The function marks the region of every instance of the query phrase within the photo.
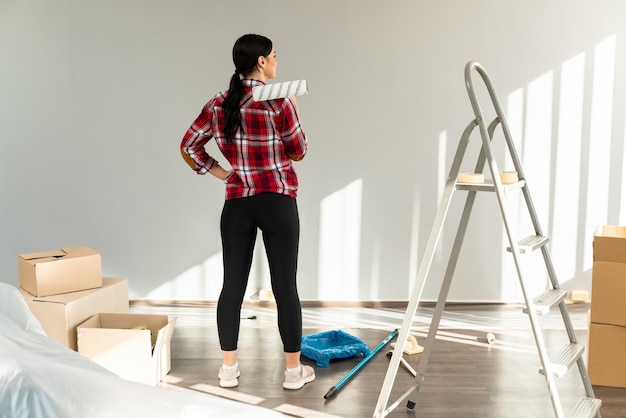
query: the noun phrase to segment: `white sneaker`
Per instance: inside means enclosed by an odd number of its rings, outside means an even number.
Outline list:
[[[285,371],[285,380],[283,384],[283,388],[293,390],[299,389],[303,387],[306,383],[312,382],[315,378],[315,374],[314,370],[311,366],[305,365],[300,365],[299,371],[291,372]]]
[[[224,369],[221,366],[218,374],[219,380],[220,378],[219,385],[225,388],[230,388],[238,386],[238,379],[236,379],[240,376],[240,372],[238,368],[230,370]]]

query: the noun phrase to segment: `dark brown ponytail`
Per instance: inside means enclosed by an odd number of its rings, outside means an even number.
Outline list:
[[[240,78],[247,76],[256,69],[257,61],[260,56],[268,56],[271,52],[273,46],[271,40],[261,35],[251,34],[247,34],[242,36],[236,41],[232,52],[235,69],[235,73],[231,76],[228,94],[223,104],[223,110],[225,118],[224,136],[227,142],[231,144],[237,132],[242,127],[241,122],[240,103],[244,93],[244,88]]]

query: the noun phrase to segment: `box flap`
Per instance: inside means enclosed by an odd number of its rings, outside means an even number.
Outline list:
[[[94,255],[99,255],[99,253],[92,249],[87,247],[68,247],[60,249],[67,254],[65,258],[73,258],[89,256]]]
[[[102,328],[86,328],[81,326],[78,330],[78,351],[85,356],[123,378],[155,386],[155,378],[150,355],[150,340],[147,335],[149,331],[139,330],[125,330]]]
[[[38,262],[42,262],[53,261],[59,258],[61,258],[67,255],[67,252],[61,249],[62,250],[56,250],[24,254],[19,255],[19,257],[25,260]]]
[[[599,226],[597,227],[594,235],[597,236],[607,237],[626,238],[626,227],[622,226],[606,225],[608,226]]]
[[[154,349],[154,353],[158,353],[162,350],[163,346],[171,340],[175,325],[176,321],[176,318],[172,318],[172,320],[165,326],[158,331],[157,336],[155,343]]]
[[[156,371],[157,383],[163,379],[171,370],[171,353],[170,342],[175,328],[176,318],[172,318],[165,328],[161,329],[158,334],[156,343],[153,352],[153,360]]]
[[[96,288],[87,290],[72,292],[65,293],[47,296],[41,296],[27,295],[23,293],[24,298],[30,300],[38,302],[55,303],[62,304],[66,305],[82,297],[84,297],[101,289],[102,288]]]
[[[78,325],[77,329],[88,328],[100,328],[100,314],[95,314],[86,320],[82,323]]]
[[[28,302],[32,302],[49,303],[65,305],[74,300],[71,294],[64,294],[49,296],[43,296],[41,297],[35,296],[30,293],[22,288],[20,288],[19,291],[23,298]]]
[[[161,329],[167,326],[168,322],[168,316],[166,315],[143,314],[129,313],[101,313],[99,316],[100,324],[99,326],[103,328],[116,329],[132,329],[136,330],[149,329],[151,332],[151,342],[153,345],[157,342],[158,335]]]

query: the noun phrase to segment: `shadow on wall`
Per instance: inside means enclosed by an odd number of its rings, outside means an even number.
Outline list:
[[[592,250],[593,234],[598,225],[624,223],[626,218],[623,190],[624,179],[611,179],[611,168],[623,164],[624,153],[623,142],[612,132],[624,119],[614,117],[614,102],[617,35],[613,35],[596,44],[592,53],[582,52],[562,63],[559,69],[549,71],[508,95],[506,103],[508,121],[512,137],[521,139],[516,145],[544,233],[551,237],[550,250],[557,275],[564,287],[572,290],[587,287],[593,256]],[[502,266],[502,299],[519,299],[521,295],[511,257],[505,257]],[[517,200],[512,218],[519,223],[520,236],[530,235],[533,229],[529,218],[522,219],[527,211],[521,196]],[[544,289],[548,282],[544,263],[536,263],[529,273],[531,277],[547,279],[534,281],[535,293]],[[509,244],[504,230],[501,237],[505,246]],[[611,155],[620,158],[612,161]]]
[[[597,225],[626,223],[626,194],[622,193],[626,172],[623,168],[621,178],[610,177],[626,160],[623,143],[612,131],[624,128],[624,115],[615,118],[614,101],[617,37],[613,35],[596,44],[593,51],[579,53],[561,64],[560,68],[551,70],[506,95],[502,103],[506,110],[508,124],[519,155],[543,232],[551,237],[550,250],[557,275],[566,290],[589,287],[589,272],[591,268],[593,233]],[[319,209],[317,300],[358,300],[360,277],[378,277],[361,270],[363,179],[358,179],[322,199]],[[217,253],[146,295],[148,299],[194,299],[217,300],[222,279],[222,253]],[[500,231],[501,254],[483,256],[495,270],[493,274],[498,283],[501,301],[521,301],[522,297],[512,258],[506,251],[508,240],[502,224],[499,211],[480,214],[475,208],[472,218],[480,217],[480,224],[491,225],[489,231]],[[432,220],[422,218],[423,203],[417,194],[413,202],[410,258],[407,262],[410,287],[421,262],[420,241],[425,243],[432,226]],[[510,197],[509,212],[515,235],[521,238],[534,233],[523,198],[521,194]],[[253,268],[249,282],[247,296],[269,286],[269,272],[261,240],[257,240]],[[437,180],[442,190],[448,172],[447,155],[454,151],[455,140],[450,141],[445,130],[440,137]],[[531,264],[527,273],[534,278],[529,293],[540,293],[547,285],[546,267],[542,262]],[[504,141],[496,132],[494,147],[501,172],[513,169]],[[452,241],[455,230],[447,232],[444,239]],[[482,248],[469,248],[470,254],[477,254]],[[485,232],[470,228],[467,235]],[[447,257],[439,257],[435,262],[447,263]],[[382,283],[369,283],[371,289],[378,288]],[[451,217],[447,222],[456,227],[457,221]],[[472,264],[481,263],[482,259],[471,259]],[[469,274],[467,266],[459,274]],[[369,265],[376,266],[380,264],[374,259]],[[472,112],[468,102],[468,116]]]
[[[362,193],[362,180],[357,180],[323,199],[320,205],[319,266],[318,289],[319,300],[356,300],[358,296]],[[221,289],[223,274],[222,253],[218,252],[201,263],[190,268],[172,280],[158,287],[146,295],[145,299],[156,300],[217,300]],[[271,289],[269,268],[262,239],[256,239],[253,262],[245,297],[247,298],[263,289]]]

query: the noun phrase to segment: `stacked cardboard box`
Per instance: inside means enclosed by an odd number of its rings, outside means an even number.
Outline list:
[[[39,297],[31,294],[21,288],[21,293],[31,311],[40,322],[47,335],[52,339],[72,349],[77,350],[77,326],[99,312],[113,312],[124,313],[129,311],[128,290],[127,279],[102,277],[103,286],[99,288]]]
[[[50,338],[70,348],[79,352],[125,379],[153,385],[157,385],[171,369],[170,346],[175,320],[169,321],[168,316],[129,314],[128,279],[102,277],[100,255],[92,249],[83,247],[73,247],[58,250],[19,255],[18,259],[21,293],[30,309]],[[126,330],[133,329],[133,333]],[[132,342],[139,341],[139,345]]]
[[[48,296],[102,287],[101,256],[93,249],[81,247],[74,247],[57,250],[26,254],[18,256],[18,266],[21,288],[38,297]]]
[[[623,301],[626,296],[626,227],[616,226],[604,226],[598,228],[594,236],[593,249],[594,256],[592,276],[592,298],[589,331],[588,356],[588,374],[593,385],[620,387],[626,387],[626,357],[623,353],[623,349],[626,345],[626,306]]]

